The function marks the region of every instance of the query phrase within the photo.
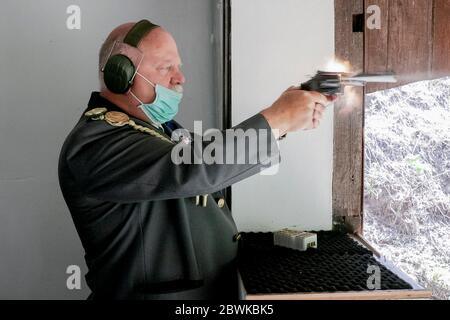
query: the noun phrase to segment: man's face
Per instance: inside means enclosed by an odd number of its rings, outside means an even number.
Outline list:
[[[172,89],[178,85],[183,85],[186,79],[181,71],[181,61],[176,44],[172,36],[161,28],[158,28],[151,31],[148,36],[143,39],[139,47],[144,54],[144,58],[138,70],[138,72],[153,83]],[[134,83],[132,87],[132,91],[139,99],[145,103],[150,103],[154,101],[155,97],[155,90],[148,82],[138,75],[136,75]]]

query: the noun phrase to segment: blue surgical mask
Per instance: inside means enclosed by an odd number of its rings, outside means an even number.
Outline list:
[[[137,101],[139,101],[140,105],[139,107],[150,120],[151,121],[158,126],[171,120],[175,117],[178,112],[180,103],[183,95],[181,86],[177,86],[177,91],[169,89],[163,86],[156,84],[156,85],[139,73],[136,74],[140,76],[155,88],[156,97],[153,103],[143,103],[130,89],[130,92]]]

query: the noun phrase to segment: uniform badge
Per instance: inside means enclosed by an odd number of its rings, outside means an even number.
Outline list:
[[[95,108],[90,110],[85,113],[85,116],[93,120],[102,120],[107,110],[106,108]]]
[[[121,112],[114,111],[110,111],[105,114],[105,121],[109,124],[116,127],[121,127],[126,125],[129,124],[130,119],[129,118],[127,115]]]

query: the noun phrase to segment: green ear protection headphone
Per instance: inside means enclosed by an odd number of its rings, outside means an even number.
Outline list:
[[[133,78],[137,68],[131,60],[131,59],[122,54],[118,54],[110,56],[103,69],[104,82],[107,88],[112,92],[118,94],[126,93],[132,85]],[[123,43],[124,43],[137,48],[142,39],[153,29],[159,27],[147,20],[141,20],[134,25],[124,38]]]

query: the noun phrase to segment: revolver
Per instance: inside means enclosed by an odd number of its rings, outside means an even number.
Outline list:
[[[343,95],[345,86],[354,86],[363,87],[368,83],[398,83],[394,73],[383,73],[361,74],[353,75],[349,73],[341,72],[334,72],[318,71],[314,77],[305,83],[302,83],[300,89],[307,91],[316,91],[328,96],[337,95]]]

